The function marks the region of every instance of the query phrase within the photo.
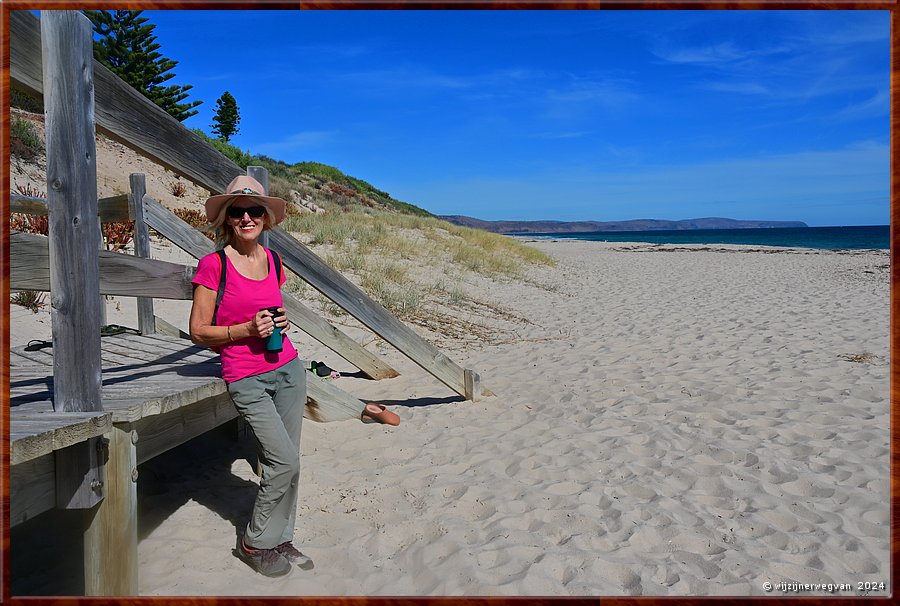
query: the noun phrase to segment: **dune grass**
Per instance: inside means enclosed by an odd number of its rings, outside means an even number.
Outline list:
[[[461,305],[468,299],[458,284],[467,271],[490,278],[516,279],[522,277],[529,266],[538,265],[552,266],[554,262],[549,256],[514,239],[476,229],[456,226],[434,217],[406,214],[359,206],[346,206],[318,199],[319,204],[329,209],[327,213],[290,213],[281,227],[290,232],[297,232],[314,248],[320,247],[327,263],[354,281],[368,294],[399,318],[414,321],[424,315],[425,308],[436,299],[451,307]],[[411,266],[428,267],[427,278],[432,284],[419,283],[410,272]],[[338,317],[342,312],[332,304],[320,300],[321,311]],[[288,288],[304,294],[307,289],[291,282]],[[436,273],[441,276],[437,282],[432,281]]]
[[[352,249],[360,254],[379,253],[387,256],[428,261],[443,258],[477,273],[490,277],[499,276],[519,277],[529,265],[553,265],[553,260],[546,254],[511,238],[481,230],[453,225],[437,218],[388,212],[375,209],[353,209],[338,212],[293,214],[283,224],[284,229],[309,235],[311,245],[333,245],[337,250]]]

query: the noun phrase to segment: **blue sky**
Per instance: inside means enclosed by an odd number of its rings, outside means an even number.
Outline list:
[[[679,219],[714,216],[742,219],[800,220],[812,225],[860,225],[889,223],[889,12],[877,11],[270,11],[147,11],[164,56],[178,61],[172,83],[193,85],[190,98],[205,102],[185,125],[210,132],[216,99],[227,89],[236,99],[241,113],[240,132],[231,142],[243,149],[293,163],[308,160],[326,163],[435,214],[461,214],[489,220],[622,220],[640,218]]]

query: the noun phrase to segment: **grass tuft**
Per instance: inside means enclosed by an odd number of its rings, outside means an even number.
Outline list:
[[[44,153],[44,144],[40,137],[37,129],[32,123],[27,120],[12,116],[10,122],[10,154],[23,160],[30,161]]]
[[[29,290],[16,292],[11,298],[11,303],[24,307],[36,313],[46,305],[45,300],[46,293],[41,291]]]

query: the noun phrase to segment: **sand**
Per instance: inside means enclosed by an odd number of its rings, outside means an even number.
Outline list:
[[[355,395],[390,405],[403,418],[399,428],[353,421],[320,424],[306,420],[303,427],[301,488],[295,544],[314,559],[316,569],[273,580],[260,576],[231,554],[236,534],[245,525],[256,488],[246,446],[217,431],[142,466],[140,481],[140,594],[145,595],[792,595],[831,595],[826,586],[794,593],[780,583],[847,584],[854,595],[860,583],[875,583],[877,596],[889,594],[889,256],[885,250],[850,253],[738,246],[661,246],[645,244],[545,241],[530,243],[558,259],[557,268],[532,270],[526,281],[472,281],[466,287],[523,319],[500,342],[479,346],[463,340],[445,341],[443,350],[461,365],[476,369],[497,397],[466,403],[395,350],[379,342],[369,343],[403,374],[380,383],[344,376],[337,383]],[[50,332],[48,316],[13,309],[13,345]],[[355,370],[306,336],[295,335],[302,357],[323,360],[344,373]],[[108,321],[134,326],[131,299],[111,300]],[[157,313],[184,327],[188,302],[168,302]],[[362,342],[365,333],[347,329]]]

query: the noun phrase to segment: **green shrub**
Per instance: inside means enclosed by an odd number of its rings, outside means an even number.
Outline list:
[[[15,293],[11,298],[11,303],[22,306],[36,313],[46,305],[45,300],[46,293],[44,292],[32,290],[26,290]]]
[[[44,144],[40,137],[37,128],[29,121],[13,116],[10,121],[10,151],[11,155],[16,156],[23,160],[32,160],[44,152]]]
[[[343,182],[347,181],[347,177],[338,169],[334,167],[317,162],[305,161],[296,163],[292,166],[294,171],[301,174],[306,174],[319,176],[337,182]]]
[[[10,106],[16,108],[33,113],[44,113],[43,101],[24,91],[17,88],[11,88],[10,93]]]

